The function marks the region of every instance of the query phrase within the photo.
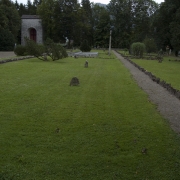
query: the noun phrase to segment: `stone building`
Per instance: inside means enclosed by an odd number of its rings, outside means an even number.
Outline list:
[[[28,37],[30,39],[34,40],[36,43],[41,44],[43,43],[43,35],[42,22],[41,18],[37,15],[22,15],[21,20],[21,44],[24,45],[25,45],[25,42],[24,37]]]

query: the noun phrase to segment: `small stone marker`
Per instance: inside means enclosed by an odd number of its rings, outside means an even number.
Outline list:
[[[70,86],[78,86],[79,84],[79,79],[76,77],[74,77],[71,79]]]
[[[88,61],[86,60],[84,67],[87,68],[88,68]]]

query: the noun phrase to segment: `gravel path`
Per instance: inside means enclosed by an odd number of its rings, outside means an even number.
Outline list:
[[[166,119],[170,122],[170,125],[173,130],[179,134],[180,134],[180,100],[175,97],[175,96],[170,94],[167,90],[158,84],[152,81],[149,77],[149,76],[142,72],[128,61],[124,59],[121,55],[114,51],[113,50],[114,53],[117,57],[124,65],[130,72],[133,76],[140,88],[145,91],[148,95],[151,102],[157,105],[157,108],[160,113]]]
[[[0,51],[0,58],[6,58],[15,57],[16,56],[13,51]]]

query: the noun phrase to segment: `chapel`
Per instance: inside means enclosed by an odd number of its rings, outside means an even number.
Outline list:
[[[22,15],[21,20],[21,45],[25,45],[25,42],[24,37],[28,37],[30,39],[35,41],[36,43],[41,44],[43,43],[43,34],[42,23],[42,19],[37,15]]]

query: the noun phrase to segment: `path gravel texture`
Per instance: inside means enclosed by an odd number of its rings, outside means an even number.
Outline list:
[[[150,79],[148,75],[141,71],[128,61],[124,59],[121,55],[114,51],[113,52],[116,56],[124,65],[130,72],[140,88],[145,91],[148,95],[151,102],[157,105],[157,108],[160,113],[164,118],[168,120],[172,129],[179,134],[180,134],[180,100],[175,97],[175,96],[171,94],[164,88],[155,82]]]
[[[13,51],[0,51],[0,58],[6,58],[15,57],[16,56]]]

